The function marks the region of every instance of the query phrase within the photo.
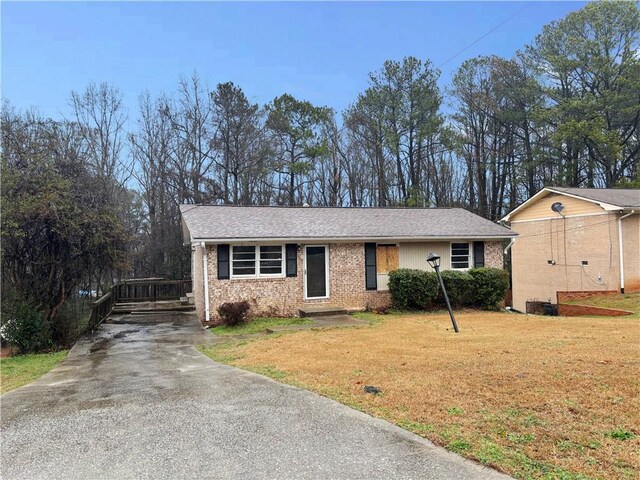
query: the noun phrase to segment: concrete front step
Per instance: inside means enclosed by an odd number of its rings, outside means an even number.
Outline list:
[[[319,305],[313,306],[304,307],[299,309],[299,315],[301,318],[318,317],[320,316],[324,317],[329,316],[344,315],[348,313],[348,310],[344,308],[331,305]]]

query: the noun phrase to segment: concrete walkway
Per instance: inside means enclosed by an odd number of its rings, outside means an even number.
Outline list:
[[[2,440],[0,472],[1,479],[191,479],[195,478],[320,479],[493,479],[508,478],[464,460],[386,422],[378,420],[310,392],[283,385],[261,376],[218,364],[199,354],[191,345],[215,341],[215,337],[203,330],[193,316],[164,314],[152,317],[128,316],[103,325],[96,336],[82,341],[71,351],[68,360],[36,382],[0,397],[1,407],[0,435]]]

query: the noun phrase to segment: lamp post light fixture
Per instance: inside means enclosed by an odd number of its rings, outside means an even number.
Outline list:
[[[440,273],[440,256],[430,252],[427,258],[427,262],[435,271],[441,287],[445,300],[446,304],[453,326],[455,333],[459,333],[458,325],[455,319],[454,315],[448,296],[443,280]]]

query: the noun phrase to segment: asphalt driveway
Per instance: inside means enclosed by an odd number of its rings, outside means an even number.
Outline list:
[[[140,478],[158,479],[207,478],[332,479],[495,479],[507,477],[451,454],[408,432],[310,392],[283,385],[267,378],[213,362],[196,351],[192,346],[214,340],[191,315],[178,314],[149,316],[130,316],[102,326],[97,335],[79,342],[69,354],[68,360],[36,382],[0,397],[1,479],[117,479]]]

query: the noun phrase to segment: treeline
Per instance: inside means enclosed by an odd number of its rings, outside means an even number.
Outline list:
[[[369,86],[342,112],[284,94],[263,105],[252,102],[238,85],[228,81],[211,89],[196,75],[181,79],[175,92],[157,97],[142,93],[136,113],[125,112],[121,92],[109,84],[92,85],[71,95],[69,119],[53,120],[3,104],[2,119],[3,219],[3,275],[15,285],[25,283],[52,291],[35,277],[68,280],[56,293],[58,300],[83,285],[91,291],[122,276],[161,276],[177,278],[189,274],[189,254],[182,244],[178,205],[185,203],[338,206],[462,206],[494,221],[546,185],[608,187],[637,183],[640,152],[640,11],[634,2],[596,2],[546,26],[532,44],[525,46],[513,58],[477,57],[464,62],[444,89],[438,86],[440,71],[429,61],[410,57],[385,63],[369,75]],[[70,262],[85,274],[69,273],[58,265]],[[72,235],[77,244],[48,241]],[[49,270],[33,269],[34,264],[51,266]]]

